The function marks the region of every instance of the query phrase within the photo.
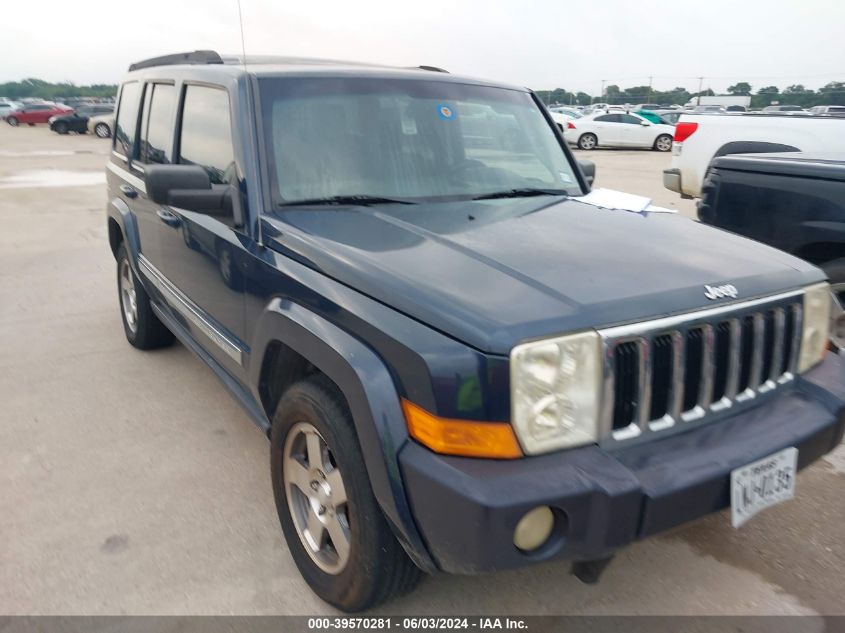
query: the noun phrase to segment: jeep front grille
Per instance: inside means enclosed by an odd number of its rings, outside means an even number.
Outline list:
[[[604,385],[602,419],[605,439],[618,442],[705,420],[714,414],[750,401],[793,380],[799,350],[802,313],[802,293],[797,291],[773,297],[733,304],[687,314],[601,330],[604,350]]]

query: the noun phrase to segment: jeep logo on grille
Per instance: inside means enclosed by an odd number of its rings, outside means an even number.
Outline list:
[[[726,284],[727,285],[716,286],[704,285],[705,291],[704,295],[709,299],[713,300],[727,297],[734,298],[738,297],[738,290],[734,285]]]

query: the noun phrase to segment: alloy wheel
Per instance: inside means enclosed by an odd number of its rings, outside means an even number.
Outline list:
[[[314,563],[327,574],[336,575],[342,572],[349,559],[351,547],[351,537],[345,485],[331,450],[322,436],[312,424],[301,422],[293,426],[286,437],[283,455],[283,477],[289,512],[304,548]]]
[[[670,151],[672,146],[672,139],[667,136],[662,136],[657,139],[656,143],[656,147],[658,150],[663,152]]]
[[[138,312],[136,291],[132,272],[127,259],[122,259],[120,266],[120,293],[121,305],[127,325],[134,334],[137,330]]]

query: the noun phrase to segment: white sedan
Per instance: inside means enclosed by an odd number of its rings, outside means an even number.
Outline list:
[[[658,151],[667,152],[671,150],[675,128],[671,125],[655,124],[635,114],[610,112],[612,113],[598,113],[584,117],[575,121],[569,121],[565,127],[564,136],[567,142],[581,149],[588,150],[598,147],[615,147],[648,148]]]

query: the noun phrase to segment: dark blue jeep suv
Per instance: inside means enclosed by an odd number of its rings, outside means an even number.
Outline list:
[[[462,77],[431,67],[405,69],[304,59],[240,59],[201,50],[134,63],[121,87],[108,175],[108,228],[126,337],[135,348],[152,349],[179,340],[206,362],[271,440],[270,462],[278,516],[292,556],[306,581],[321,598],[346,611],[366,609],[414,586],[424,572],[474,573],[566,557],[580,579],[594,582],[616,548],[728,506],[736,527],[766,507],[793,496],[796,472],[839,444],[845,423],[845,364],[827,348],[831,297],[822,271],[785,253],[657,209],[623,210],[590,194],[592,166],[575,162],[545,108],[530,90]]]

